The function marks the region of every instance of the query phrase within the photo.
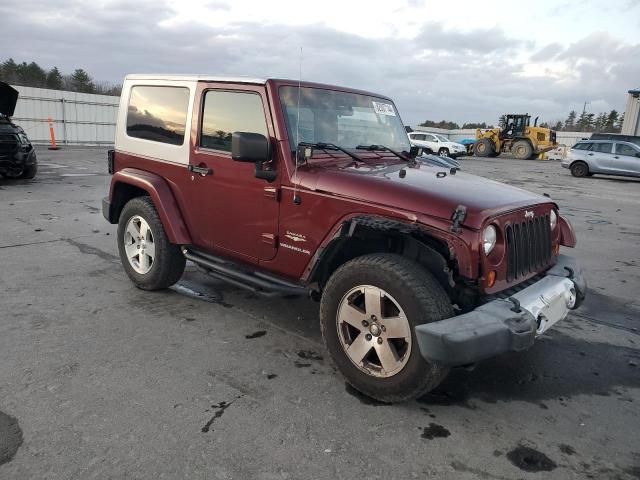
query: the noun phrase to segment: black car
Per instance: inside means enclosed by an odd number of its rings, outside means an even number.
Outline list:
[[[640,136],[629,135],[610,133],[595,133],[591,135],[590,140],[604,140],[621,141],[630,142],[640,146]]]
[[[11,121],[11,117],[14,112],[18,97],[18,91],[13,88],[4,82],[0,82],[0,176],[8,178],[13,178],[30,179],[34,178],[37,172],[37,164],[36,153],[26,134],[22,128]]]

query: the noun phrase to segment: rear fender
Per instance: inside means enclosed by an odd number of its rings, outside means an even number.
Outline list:
[[[142,170],[131,168],[125,168],[115,173],[112,178],[109,197],[111,201],[109,217],[112,223],[118,223],[120,213],[125,203],[131,198],[123,197],[118,193],[126,184],[145,191],[152,200],[162,222],[166,235],[171,243],[181,245],[191,244],[191,238],[172,191],[168,184],[161,176]]]

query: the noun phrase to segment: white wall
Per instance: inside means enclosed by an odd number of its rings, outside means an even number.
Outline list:
[[[475,129],[459,129],[451,130],[429,127],[416,126],[411,128],[415,131],[423,131],[431,133],[438,133],[444,135],[452,141],[459,141],[465,139],[475,139],[476,131]],[[572,146],[579,140],[583,138],[588,138],[591,136],[591,132],[569,132],[561,131],[556,133],[556,141],[561,145]]]
[[[621,132],[622,134],[631,135],[640,135],[640,88],[635,90],[630,90],[629,92],[627,104],[625,112],[625,116]]]
[[[33,143],[49,143],[50,139],[48,117],[52,118],[57,144],[113,144],[115,133],[115,124],[119,101],[119,97],[113,96],[89,94],[19,86],[13,86],[20,92],[15,112],[12,120],[26,131],[28,136]]]

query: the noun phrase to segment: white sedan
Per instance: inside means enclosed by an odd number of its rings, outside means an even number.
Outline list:
[[[459,156],[466,155],[467,151],[465,146],[459,143],[453,142],[446,137],[442,135],[423,132],[410,132],[408,135],[412,145],[422,148],[429,148],[432,152],[441,156],[454,158]]]

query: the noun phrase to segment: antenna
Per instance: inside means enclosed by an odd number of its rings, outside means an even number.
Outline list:
[[[302,66],[302,52],[303,50],[301,45],[300,49],[299,68],[298,95],[297,102],[296,136],[296,145],[294,163],[294,180],[293,178],[294,186],[293,203],[297,205],[301,204],[301,199],[297,193],[298,181],[297,173],[298,167],[298,160],[297,156],[299,141],[299,130],[300,110],[301,88]]]

